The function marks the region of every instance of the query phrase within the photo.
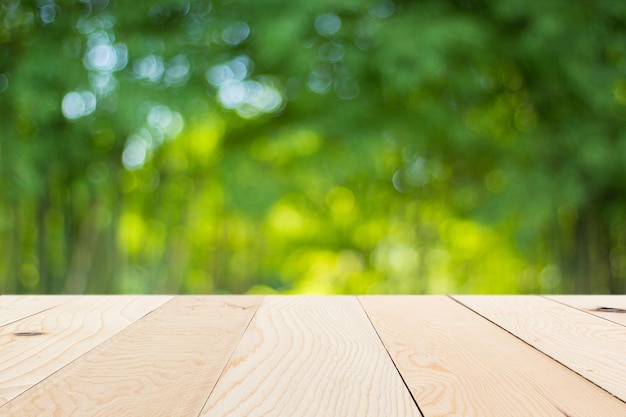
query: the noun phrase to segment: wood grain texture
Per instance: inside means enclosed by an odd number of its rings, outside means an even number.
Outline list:
[[[83,296],[15,322],[0,328],[0,406],[63,367],[165,302],[172,297],[90,296]],[[1,410],[0,415],[5,415]]]
[[[425,417],[461,416],[466,417],[525,417],[529,416],[556,417],[594,417],[605,416],[626,417],[626,404],[454,301],[445,296],[363,296],[360,300],[413,394]]]
[[[588,379],[626,402],[626,332],[623,326],[593,316],[545,298],[536,296],[455,296],[457,300],[574,371]]]
[[[63,417],[67,416],[96,417],[132,417],[141,416],[160,417],[197,416],[260,301],[261,297],[241,296],[209,296],[205,297],[177,297],[89,352],[0,409],[0,415],[27,417]]]
[[[566,295],[562,296],[546,296],[550,299],[611,321],[626,326],[626,295]]]
[[[201,415],[207,417],[284,417],[324,416],[341,417],[416,417],[420,415],[394,366],[355,297],[292,296],[288,297],[267,297],[261,306],[210,397]]]
[[[79,296],[22,296],[2,295],[0,298],[0,327],[1,327],[21,319],[70,301],[75,299]]]

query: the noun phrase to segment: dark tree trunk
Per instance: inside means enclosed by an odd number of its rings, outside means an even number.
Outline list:
[[[562,268],[565,274],[565,278],[573,280],[573,289],[575,293],[584,294],[598,294],[614,292],[615,288],[614,279],[610,264],[611,241],[609,224],[607,218],[601,214],[601,211],[594,208],[590,208],[580,211],[572,234],[574,241],[572,245],[566,245],[572,249],[562,255]]]
[[[39,278],[39,291],[42,293],[47,293],[56,292],[51,281],[49,274],[48,262],[47,243],[48,238],[47,233],[46,219],[45,219],[49,206],[48,194],[45,190],[37,203],[36,217],[37,239],[37,255]]]

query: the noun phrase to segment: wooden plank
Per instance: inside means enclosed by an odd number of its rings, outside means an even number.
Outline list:
[[[291,417],[320,416],[416,417],[420,415],[406,388],[355,297],[292,296],[288,297],[267,297],[233,355],[201,414],[206,417],[226,417],[287,416]]]
[[[626,295],[566,295],[564,296],[548,296],[547,298],[575,308],[622,325],[626,327]]]
[[[390,353],[425,417],[461,416],[468,417],[525,417],[529,416],[570,417],[626,416],[626,404],[461,305],[446,296],[364,296],[359,297],[376,330]]]
[[[0,328],[0,406],[15,397],[77,358],[171,298],[162,296],[145,297],[117,296],[84,296]]]
[[[177,297],[89,352],[0,409],[0,415],[28,417],[43,416],[126,417],[144,416],[157,417],[197,416],[260,301],[261,297],[239,296],[207,296],[203,297]]]
[[[626,402],[626,333],[623,326],[590,315],[548,299],[536,296],[457,296],[457,300],[584,377],[595,383],[619,398]]]
[[[2,295],[0,298],[0,327],[1,327],[29,316],[73,300],[77,298],[76,296],[22,296]]]

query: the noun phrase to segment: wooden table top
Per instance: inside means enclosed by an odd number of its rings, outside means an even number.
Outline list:
[[[332,417],[493,416],[626,417],[626,296],[153,296],[4,296],[0,296],[0,416],[38,416],[139,416],[188,417],[315,416]]]

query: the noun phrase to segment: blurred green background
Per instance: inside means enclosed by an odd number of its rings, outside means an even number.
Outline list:
[[[188,1],[40,0],[0,0],[0,293],[626,293],[626,1],[345,0],[192,0]]]

